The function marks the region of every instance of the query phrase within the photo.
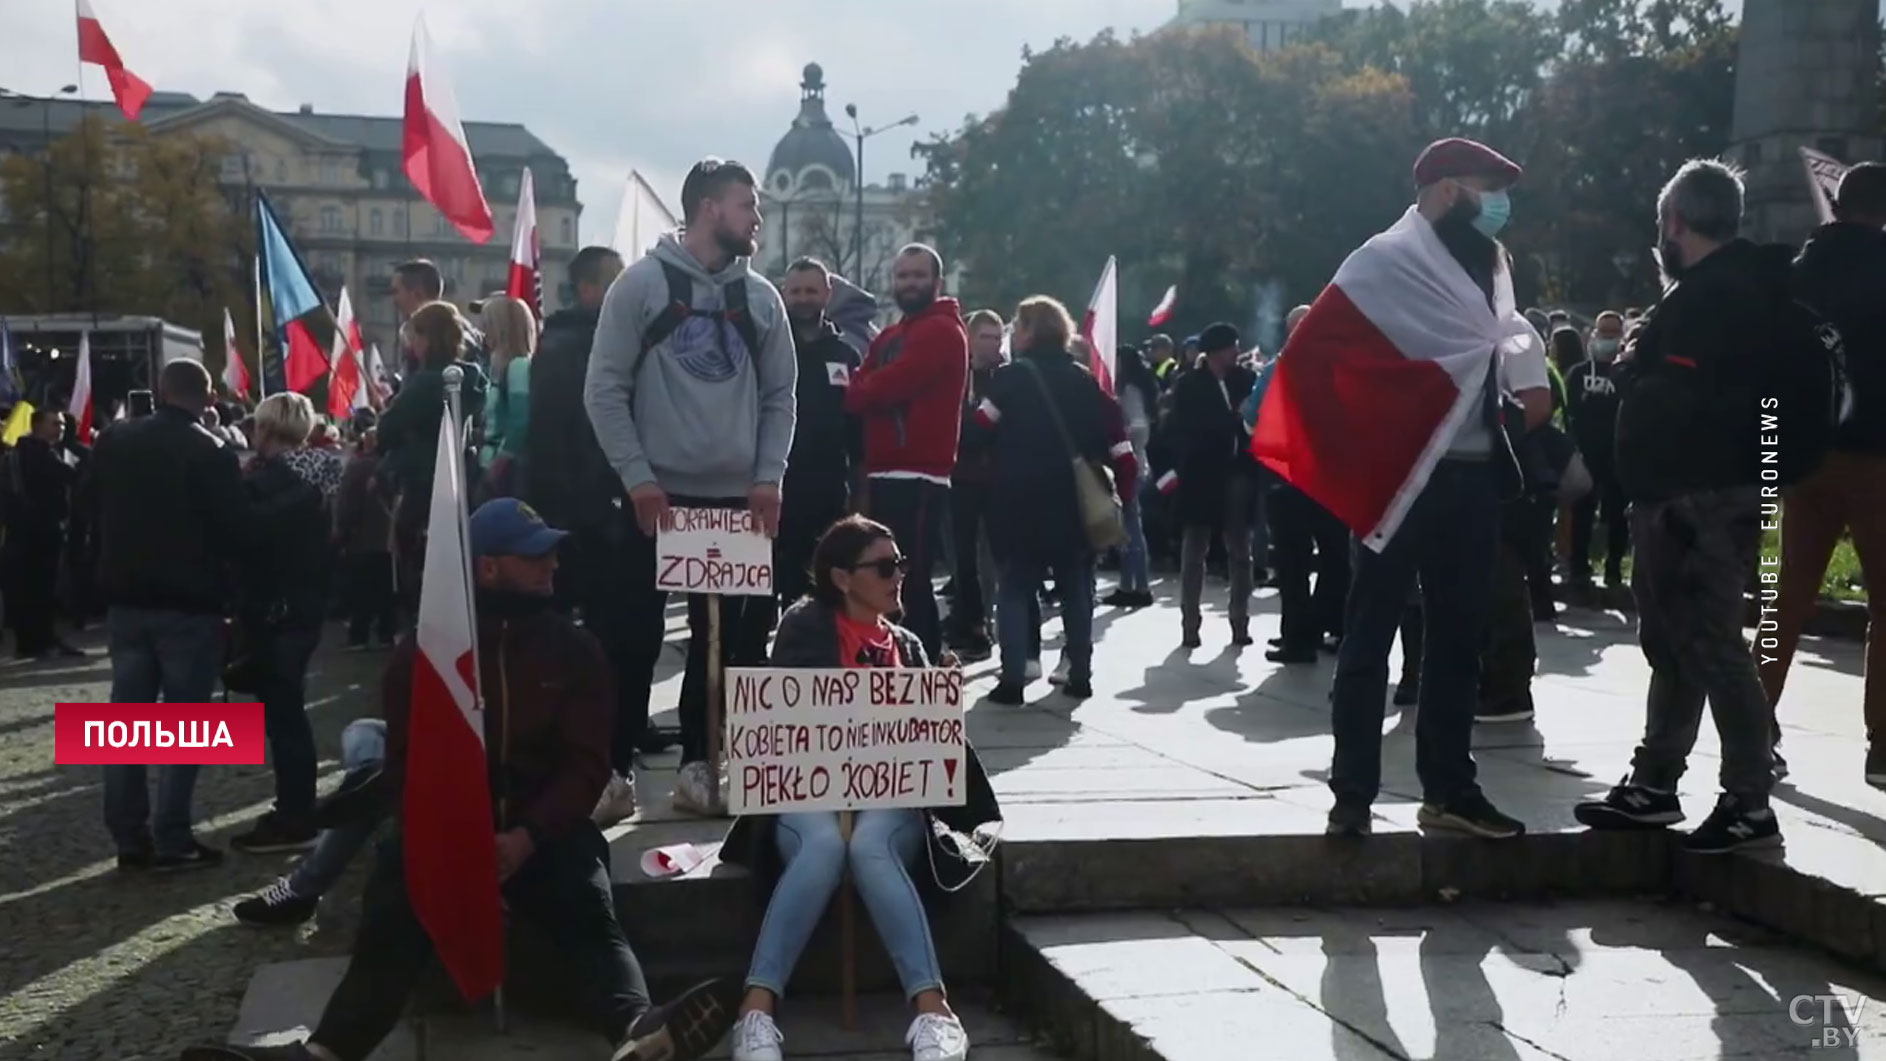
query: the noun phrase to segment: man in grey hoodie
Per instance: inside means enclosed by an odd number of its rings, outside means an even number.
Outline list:
[[[748,268],[761,222],[755,178],[742,164],[709,158],[692,168],[682,188],[683,225],[617,278],[604,300],[585,381],[585,404],[599,444],[620,478],[633,511],[624,531],[628,568],[654,588],[656,527],[670,505],[750,508],[769,537],[777,529],[783,479],[795,426],[797,365],[791,330],[782,299],[771,283]],[[689,598],[691,640],[680,705],[683,762],[674,797],[678,810],[716,814],[723,805],[708,768],[705,681],[707,639],[705,597]],[[774,614],[772,597],[725,597],[721,603],[723,662],[726,666],[762,665]],[[650,592],[645,599],[661,602],[639,621],[661,629],[666,595]],[[652,675],[654,659],[625,661],[619,673]],[[676,314],[677,285],[687,289],[688,313]],[[660,634],[633,643],[660,645]]]

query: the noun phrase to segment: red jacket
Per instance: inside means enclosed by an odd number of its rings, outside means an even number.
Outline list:
[[[940,297],[930,306],[888,328],[875,339],[858,374],[846,394],[846,410],[863,418],[866,474],[909,473],[949,481],[955,467],[969,367],[967,338],[957,299]]]

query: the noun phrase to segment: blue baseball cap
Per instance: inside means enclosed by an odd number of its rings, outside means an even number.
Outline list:
[[[542,557],[555,551],[569,532],[549,527],[529,505],[515,498],[499,498],[484,503],[469,517],[469,534],[473,556],[499,556]]]

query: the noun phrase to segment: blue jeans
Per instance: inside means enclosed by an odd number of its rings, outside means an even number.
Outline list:
[[[112,672],[111,702],[138,704],[157,702],[160,695],[166,703],[204,703],[213,698],[225,652],[220,616],[162,610],[112,606],[107,615],[108,648]],[[103,767],[105,823],[121,855],[153,851],[160,855],[189,855],[194,849],[191,819],[193,789],[200,767],[193,765],[157,766],[158,791],[156,811],[153,817],[144,765],[112,765]]]
[[[922,856],[926,844],[924,814],[914,809],[857,811],[848,849],[840,833],[837,813],[828,811],[779,815],[774,838],[785,865],[765,914],[746,984],[783,998],[785,986],[849,864],[855,886],[895,967],[906,997],[943,988],[942,978],[925,911],[908,867]]]
[[[306,899],[317,899],[337,882],[350,862],[372,837],[378,822],[363,821],[340,828],[322,830],[313,851],[295,866],[289,877],[290,890],[297,896]],[[348,774],[379,765],[385,758],[386,722],[380,719],[364,718],[350,722],[341,735],[342,768]]]
[[[265,708],[265,726],[276,782],[275,813],[290,822],[307,821],[314,811],[317,764],[317,755],[312,727],[306,713],[306,681],[310,662],[323,631],[320,623],[286,626],[267,635],[267,671],[259,697]]]
[[[1442,460],[1383,552],[1353,545],[1355,560],[1331,698],[1335,747],[1328,785],[1340,803],[1367,805],[1379,794],[1389,651],[1417,578],[1422,591],[1424,632],[1416,729],[1416,766],[1425,801],[1443,803],[1479,794],[1471,745],[1480,674],[1480,656],[1491,611],[1499,537],[1500,506],[1494,468],[1490,462]]]
[[[1127,538],[1122,557],[1120,589],[1130,592],[1147,592],[1150,588],[1149,550],[1142,521],[1140,495],[1150,488],[1149,482],[1146,487],[1136,492],[1125,504],[1123,513]]]
[[[1039,657],[1039,616],[1030,609],[1038,607],[1038,595],[1045,577],[1051,572],[1061,596],[1061,613],[1064,625],[1064,654],[1070,662],[1069,679],[1075,682],[1089,682],[1092,674],[1094,587],[1094,557],[1084,550],[1074,550],[1046,562],[1032,556],[1012,556],[1003,562],[998,584],[998,635],[1001,651],[1001,682],[1025,686],[1027,661]]]

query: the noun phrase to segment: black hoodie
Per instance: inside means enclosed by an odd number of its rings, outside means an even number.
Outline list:
[[[600,311],[576,307],[553,314],[545,322],[536,353],[530,360],[530,413],[524,465],[531,470],[523,495],[551,525],[576,530],[597,531],[610,529],[621,513],[614,503],[622,494],[622,487],[595,437],[583,398],[587,369]]]
[[[803,340],[794,328],[794,343],[798,366],[796,389],[798,416],[782,492],[789,499],[803,494],[844,505],[852,472],[862,461],[862,430],[858,418],[847,413],[843,404],[846,392],[861,363],[861,356],[843,337],[837,325],[822,317],[812,338]]]
[[[1834,441],[1835,449],[1876,454],[1886,453],[1886,231],[1858,223],[1836,222],[1822,227],[1809,239],[1793,266],[1797,297],[1815,309],[1842,332],[1854,402],[1852,415],[1838,426]]]

